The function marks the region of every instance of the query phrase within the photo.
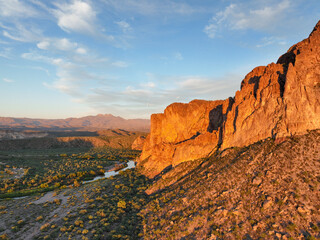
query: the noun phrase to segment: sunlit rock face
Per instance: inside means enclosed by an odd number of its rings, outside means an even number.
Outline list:
[[[222,101],[213,101],[195,100],[187,104],[179,103],[172,104],[166,108],[163,114],[153,114],[151,117],[151,131],[145,142],[139,163],[143,161],[142,165],[146,171],[144,172],[149,176],[154,176],[170,165],[174,166],[182,162],[205,157],[214,151],[220,140],[220,126],[223,122],[233,100],[230,99]]]
[[[320,21],[308,38],[290,48],[287,53],[281,56],[276,64],[270,64],[265,67],[258,67],[246,76],[241,85],[241,90],[236,93],[235,99],[235,103],[227,117],[223,138],[222,149],[234,146],[244,146],[265,138],[272,137],[281,137],[296,134],[303,134],[308,130],[320,128],[320,52]]]
[[[242,81],[240,90],[236,92],[235,97],[226,100],[212,101],[195,100],[187,104],[175,103],[168,106],[162,114],[155,114],[151,116],[151,131],[144,144],[142,155],[138,161],[138,165],[147,176],[153,177],[169,166],[174,166],[182,162],[206,157],[218,148],[223,149],[236,146],[243,146],[271,137],[276,138],[298,134],[302,134],[309,130],[320,128],[320,21],[308,38],[293,46],[283,55],[279,59],[276,64],[272,63],[267,66],[256,67]]]
[[[145,141],[145,137],[143,136],[139,136],[139,138],[138,136],[132,144],[131,148],[134,150],[142,150],[143,148],[144,143]]]

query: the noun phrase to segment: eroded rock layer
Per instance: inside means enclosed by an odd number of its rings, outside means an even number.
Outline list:
[[[144,144],[143,151],[138,164],[147,176],[153,177],[169,166],[174,166],[182,162],[207,157],[217,148],[224,149],[235,146],[244,146],[270,137],[277,138],[297,134],[302,134],[309,130],[320,128],[320,20],[308,38],[293,46],[275,63],[253,69],[242,81],[240,90],[236,92],[235,97],[225,100],[211,101],[195,100],[187,104],[175,103],[168,106],[162,114],[155,114],[151,116],[151,131]]]

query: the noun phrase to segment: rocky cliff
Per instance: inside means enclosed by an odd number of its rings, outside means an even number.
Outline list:
[[[136,138],[132,144],[131,149],[136,150],[142,150],[143,148],[143,147],[145,140],[145,136],[140,136]]]
[[[195,100],[187,104],[177,103],[172,104],[166,108],[163,114],[155,114],[151,116],[151,131],[144,144],[143,151],[138,164],[147,176],[154,177],[167,167],[174,166],[182,162],[207,157],[218,148],[222,150],[230,147],[247,145],[270,137],[275,138],[304,133],[308,130],[320,128],[320,20],[308,38],[293,46],[283,55],[278,59],[277,63],[272,63],[267,66],[261,66],[254,69],[245,77],[241,84],[241,89],[235,93],[235,97],[226,100],[212,101]]]

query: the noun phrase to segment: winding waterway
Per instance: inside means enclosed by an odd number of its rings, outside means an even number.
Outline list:
[[[109,178],[109,177],[118,175],[121,171],[125,171],[125,170],[134,168],[135,166],[135,162],[132,160],[131,160],[127,162],[127,167],[122,169],[118,171],[106,171],[104,174],[104,176],[98,176],[91,180],[81,182],[84,184],[85,184],[102,179],[104,179]],[[20,196],[22,197],[17,197],[11,199],[20,199],[25,198],[30,196]],[[54,191],[49,191],[51,192],[47,192],[46,194],[52,192]]]
[[[83,181],[83,184],[85,184],[95,181],[102,179],[108,178],[112,176],[114,176],[118,174],[120,173],[118,172],[124,171],[128,169],[131,169],[135,167],[135,162],[132,160],[127,162],[127,167],[122,169],[118,171],[110,171],[108,172],[107,170],[104,174],[104,176],[96,176],[94,179],[86,181]]]

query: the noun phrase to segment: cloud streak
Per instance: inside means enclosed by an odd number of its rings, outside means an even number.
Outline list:
[[[22,42],[33,42],[41,40],[43,37],[42,32],[40,29],[33,25],[25,25],[18,23],[16,23],[15,27],[6,27],[4,31],[3,29],[3,36],[4,36],[12,40]]]
[[[243,3],[235,4],[233,3],[229,5],[223,10],[218,12],[213,16],[205,27],[203,31],[207,34],[209,38],[214,38],[221,33],[223,29],[234,30],[247,30],[264,31],[271,32],[277,28],[282,19],[288,14],[292,4],[290,0],[274,1],[269,0],[259,4],[255,4],[251,1]]]
[[[138,113],[142,117],[148,117],[153,113],[163,111],[165,107],[173,102],[188,102],[194,99],[209,99],[207,100],[224,99],[235,94],[234,93],[239,87],[235,80],[236,79],[242,79],[239,75],[230,74],[220,78],[209,78],[197,76],[159,76],[153,75],[153,79],[160,84],[158,84],[151,82],[134,86],[130,85],[121,90],[120,91],[110,87],[102,88],[95,88],[85,97],[81,101],[88,104],[93,108],[103,112],[109,109],[113,109],[117,114],[136,117]]]
[[[182,15],[189,15],[206,10],[196,6],[192,6],[186,3],[176,2],[167,0],[157,1],[139,0],[141,1],[127,0],[102,0],[108,7],[112,7],[116,10],[120,12],[129,12],[144,15],[151,16],[149,15],[157,16],[165,14],[173,15],[177,14]]]
[[[39,15],[39,13],[36,9],[29,5],[21,1],[17,0],[9,0],[11,1],[5,0],[0,0],[0,16],[4,17],[23,18],[35,17]]]
[[[124,33],[127,33],[132,31],[132,28],[129,23],[123,20],[121,21],[116,22],[116,23],[121,29]]]
[[[2,80],[7,83],[11,83],[16,82],[14,80],[6,78],[3,78]]]

